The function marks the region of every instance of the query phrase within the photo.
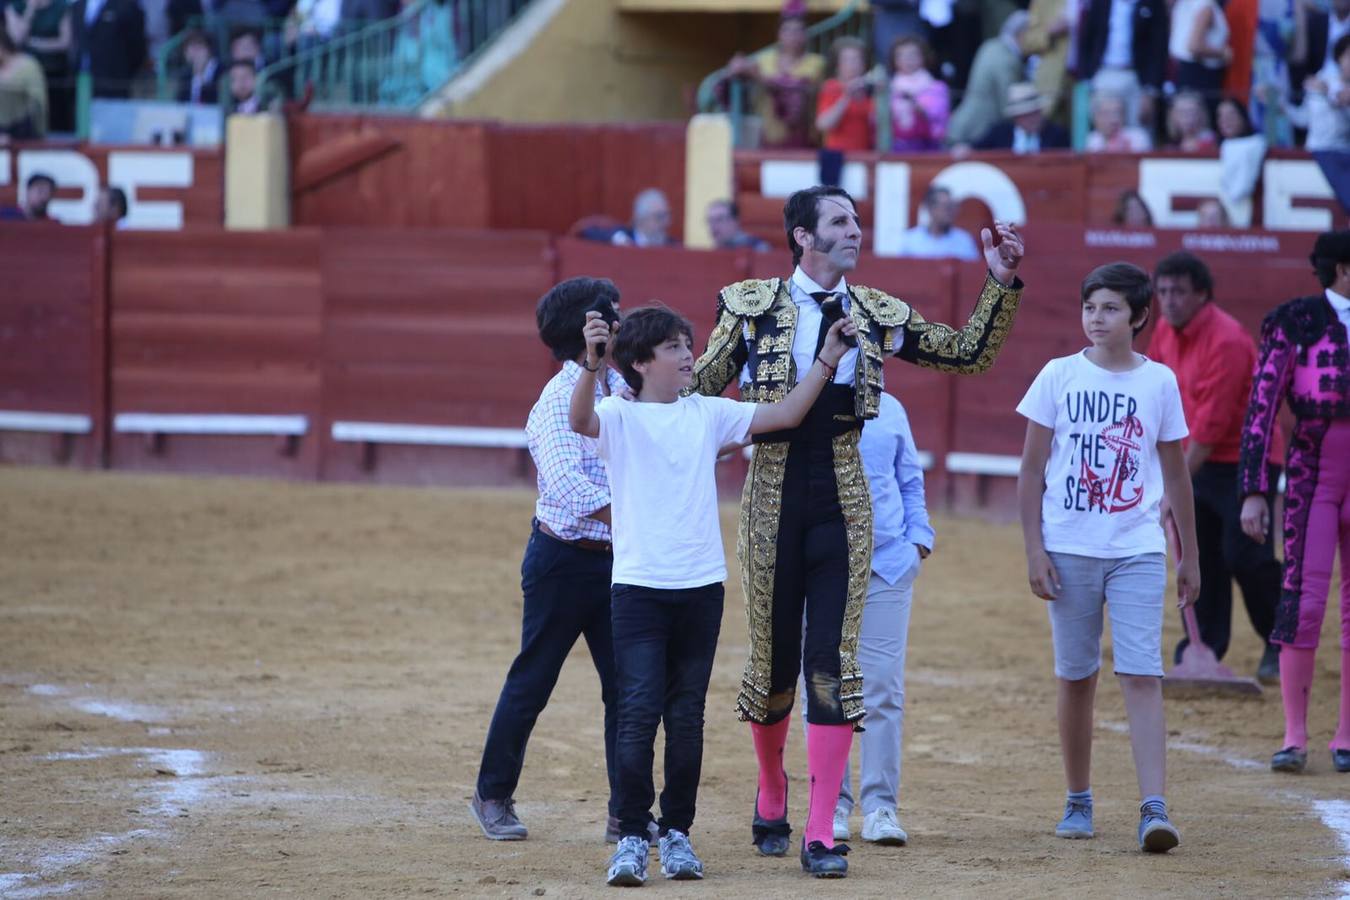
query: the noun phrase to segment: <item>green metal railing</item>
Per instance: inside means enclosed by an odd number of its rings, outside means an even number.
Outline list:
[[[531,0],[460,0],[456,3],[418,0],[393,17],[310,48],[266,67],[260,74],[258,90],[264,94],[282,92],[298,96],[313,87],[311,108],[323,110],[357,109],[398,112],[415,110],[497,37],[530,4]]]
[[[807,28],[807,52],[825,54],[836,39],[845,36],[854,36],[867,40],[870,18],[864,12],[862,0],[851,0],[844,8]],[[718,88],[723,81],[728,81],[726,110],[731,117],[734,139],[738,146],[743,144],[743,123],[747,107],[748,96],[747,85],[739,78],[729,78],[727,68],[723,67],[709,74],[700,84],[697,95],[698,109],[702,112],[716,111],[719,107]],[[772,50],[772,46],[763,48],[749,55],[756,60]]]

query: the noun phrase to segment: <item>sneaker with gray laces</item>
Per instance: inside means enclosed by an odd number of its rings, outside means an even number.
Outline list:
[[[1056,836],[1067,839],[1089,839],[1094,837],[1093,822],[1093,808],[1091,800],[1069,798],[1066,802],[1064,816],[1055,829]]]
[[[514,801],[511,797],[501,801],[482,799],[476,789],[472,801],[469,805],[471,812],[486,837],[492,840],[505,841],[525,840],[528,833],[526,827],[517,817],[514,811]]]
[[[703,878],[704,870],[703,864],[693,850],[687,834],[675,829],[669,829],[665,835],[660,837],[659,843],[662,873],[667,880],[695,880]]]
[[[1141,850],[1152,853],[1164,853],[1176,847],[1180,843],[1179,833],[1168,817],[1166,803],[1155,800],[1141,805],[1141,818],[1139,828],[1139,843]]]
[[[607,884],[611,886],[640,886],[645,883],[647,875],[648,843],[643,837],[629,835],[621,838],[615,852],[611,858],[607,874]]]

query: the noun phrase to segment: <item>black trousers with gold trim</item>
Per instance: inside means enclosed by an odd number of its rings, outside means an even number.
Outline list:
[[[738,704],[740,718],[769,725],[782,720],[792,711],[799,671],[804,671],[807,688],[807,722],[830,726],[858,722],[864,716],[861,675],[856,662],[857,641],[869,572],[872,540],[870,495],[857,450],[858,430],[839,435],[756,445],[743,501],[739,554],[741,558],[750,637],[750,651]]]

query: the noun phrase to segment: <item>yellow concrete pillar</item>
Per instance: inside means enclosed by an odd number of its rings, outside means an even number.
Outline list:
[[[733,144],[730,116],[719,114],[696,114],[688,123],[686,138],[686,168],[684,245],[691,248],[710,248],[714,245],[706,223],[705,213],[708,203],[720,199],[733,199]]]
[[[225,196],[225,224],[228,229],[238,230],[280,229],[290,226],[289,162],[284,118],[278,114],[230,115],[226,124]]]

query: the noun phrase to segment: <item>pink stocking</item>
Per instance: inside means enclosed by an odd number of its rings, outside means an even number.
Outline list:
[[[1281,689],[1286,725],[1286,730],[1282,748],[1296,747],[1305,750],[1308,746],[1307,717],[1311,684],[1313,679],[1316,648],[1297,648],[1284,644],[1279,651]]]
[[[783,755],[791,717],[787,717],[772,725],[750,724],[759,769],[757,811],[760,816],[767,820],[777,820],[786,817],[787,781],[784,769]]]
[[[811,724],[807,737],[808,767],[810,774],[810,802],[805,833],[806,844],[819,840],[827,847],[833,847],[833,817],[842,777],[848,762],[853,736],[853,727],[849,725],[821,725]]]

